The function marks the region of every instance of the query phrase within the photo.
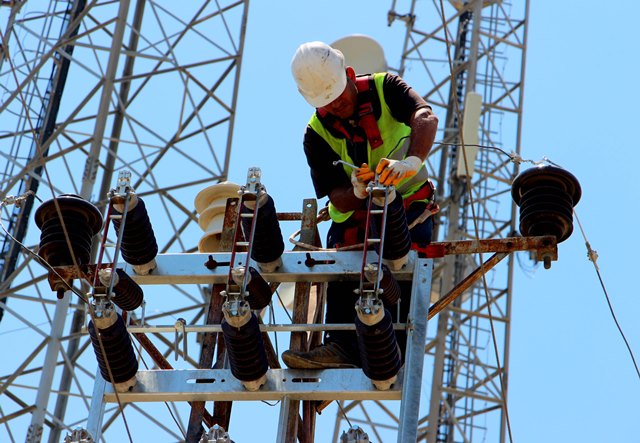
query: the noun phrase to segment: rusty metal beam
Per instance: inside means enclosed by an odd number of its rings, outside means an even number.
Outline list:
[[[300,406],[300,400],[289,400],[286,422],[286,435],[284,439],[285,443],[295,443],[296,439],[301,443],[313,443],[313,438],[315,426],[315,414],[308,412],[312,409],[309,401],[303,401],[303,416],[301,417],[299,412]],[[316,218],[317,210],[317,201],[313,199],[305,199],[303,203],[300,237],[302,243],[317,245],[317,222]],[[309,297],[312,284],[307,282],[296,282],[293,309],[293,323],[308,323]],[[309,350],[309,345],[306,332],[292,332],[289,350]],[[294,250],[300,249],[297,245]]]
[[[470,240],[443,242],[434,242],[424,248],[420,249],[420,252],[424,252],[428,258],[437,258],[446,255],[485,253],[511,252],[522,251],[535,251],[537,255],[537,259],[541,261],[553,260],[557,260],[557,239],[553,236],[538,236],[534,237],[510,237],[502,239]]]
[[[432,318],[446,307],[459,296],[472,286],[476,282],[487,272],[500,262],[509,253],[501,252],[493,255],[488,260],[466,277],[456,286],[452,290],[437,301],[429,308],[428,315],[429,320]]]

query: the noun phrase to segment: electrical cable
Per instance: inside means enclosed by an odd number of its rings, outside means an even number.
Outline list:
[[[278,290],[276,289],[275,293],[280,303],[288,318],[291,323],[293,322],[293,319],[285,305],[280,295]]]
[[[280,402],[280,400],[277,401],[273,403],[269,403],[269,402],[265,400],[261,400],[262,403],[267,404],[267,405],[272,407],[277,406]]]
[[[277,288],[274,291],[278,299],[280,304],[288,318],[290,323],[293,323],[293,318],[289,313],[281,297]],[[275,311],[272,301],[269,303],[271,320],[276,324]],[[277,331],[274,331],[275,351],[276,355],[280,355],[278,348],[278,338]],[[270,406],[276,406],[281,401],[279,400],[272,404],[264,400],[262,402]]]
[[[269,304],[269,317],[270,325],[276,324],[275,310],[274,310],[272,301],[270,301]],[[274,331],[275,351],[276,355],[279,355],[278,337],[277,332],[278,331]]]
[[[640,377],[640,370],[630,344],[625,335],[614,311],[612,304],[597,263],[598,256],[597,251],[593,250],[586,236],[575,209],[573,212],[577,222],[585,243],[588,254],[588,258],[593,264],[610,312],[614,322],[624,342],[633,364],[639,379]]]
[[[342,400],[336,402],[340,410],[340,411],[344,418],[347,422],[350,428],[354,427],[353,426],[346,413],[346,412],[342,406],[343,401]]]

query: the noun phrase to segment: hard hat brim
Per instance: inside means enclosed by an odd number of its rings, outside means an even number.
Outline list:
[[[347,83],[346,72],[345,75],[339,78],[339,80],[335,83],[331,89],[326,92],[326,93],[319,96],[310,96],[299,90],[301,94],[310,105],[316,108],[320,108],[326,106],[338,98],[344,91],[346,87]]]

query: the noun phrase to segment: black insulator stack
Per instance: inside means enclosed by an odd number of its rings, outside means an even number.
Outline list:
[[[265,203],[258,207],[257,216],[255,222],[255,230],[251,248],[251,258],[259,263],[270,263],[280,258],[284,250],[284,242],[279,223],[273,198],[267,194]],[[242,217],[242,228],[247,241],[251,231],[252,217]],[[243,214],[253,213],[253,209],[250,209],[243,204],[242,209]]]
[[[142,305],[144,295],[142,288],[121,268],[116,269],[118,283],[113,286],[113,291],[116,295],[112,299],[113,302],[124,311],[133,311]]]
[[[383,381],[393,378],[398,372],[402,365],[400,352],[393,326],[391,314],[386,308],[384,316],[377,324],[371,326],[363,323],[357,315],[355,321],[363,372],[372,380]]]
[[[260,310],[266,307],[270,303],[272,296],[272,291],[269,285],[255,268],[249,266],[250,279],[246,287],[248,294],[245,300],[249,303],[251,310]]]
[[[390,270],[385,264],[382,264],[382,277],[379,284],[379,288],[383,290],[381,294],[380,293],[380,298],[384,304],[385,307],[391,307],[396,305],[401,295],[400,286],[398,282],[395,277]]]
[[[267,358],[265,349],[257,318],[252,312],[251,317],[247,323],[240,327],[236,327],[229,324],[226,319],[222,321],[222,330],[226,346],[232,373],[238,380],[247,382],[257,380],[267,372],[268,368]]]
[[[581,198],[581,188],[577,178],[564,169],[549,165],[544,165],[528,169],[517,176],[512,185],[512,196],[515,202],[520,208],[520,231],[523,236],[536,236],[551,235],[556,237],[558,243],[563,241],[569,237],[573,231],[573,208]]]
[[[97,329],[92,321],[89,321],[88,328],[102,377],[111,383],[109,369],[113,377],[113,383],[124,383],[134,378],[138,368],[138,363],[136,358],[131,340],[123,319],[121,315],[116,313],[117,317],[116,321],[109,327]],[[106,361],[103,355],[98,338],[98,332],[106,355]]]
[[[388,204],[387,209],[384,243],[383,258],[389,260],[395,260],[406,256],[409,252],[411,248],[411,240],[405,211],[403,205],[403,199],[398,193],[394,200]],[[378,220],[378,224],[381,230],[381,220]]]
[[[62,194],[56,198],[42,203],[35,213],[35,221],[41,232],[38,255],[52,266],[66,266],[75,264],[88,264],[91,259],[91,246],[93,236],[99,232],[102,226],[102,215],[96,207],[79,196],[72,194]]]
[[[133,208],[128,211],[125,222],[124,231],[122,234],[121,249],[122,256],[125,261],[132,265],[143,265],[152,261],[156,256],[158,252],[158,248],[155,236],[144,202],[140,197],[137,197],[137,202]],[[117,218],[112,218],[114,228],[119,232],[121,224],[121,220]],[[123,216],[117,209],[113,208],[115,215]]]

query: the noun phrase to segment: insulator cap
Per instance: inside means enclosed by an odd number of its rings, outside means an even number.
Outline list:
[[[110,326],[103,329],[96,328],[93,322],[89,320],[88,329],[91,339],[102,377],[110,383],[109,368],[113,377],[113,381],[115,384],[128,382],[135,377],[138,369],[138,364],[130,337],[125,325],[124,321],[121,315],[117,313],[117,320]],[[99,332],[106,356],[106,361],[102,353],[98,336]]]
[[[573,231],[573,208],[581,198],[581,188],[575,176],[561,168],[548,165],[543,165],[526,170],[517,176],[512,185],[512,197],[514,201],[520,208],[520,231],[523,236],[535,236],[552,235],[557,238],[558,243],[567,239]]]
[[[266,374],[268,367],[267,357],[261,333],[259,327],[259,323],[255,314],[251,313],[251,317],[247,323],[238,328],[230,325],[225,319],[221,324],[232,373],[237,380],[249,382],[259,379]]]
[[[102,226],[102,217],[100,211],[92,204],[74,194],[62,194],[56,198],[42,203],[35,213],[35,223],[41,231],[38,255],[52,266],[68,266],[74,264],[74,256],[76,264],[88,264],[91,259],[91,245],[93,236],[99,232]],[[56,204],[60,207],[60,215],[57,209]]]
[[[128,263],[132,265],[144,265],[154,260],[158,252],[158,248],[155,235],[143,200],[137,196],[137,204],[127,213],[121,245],[121,251],[123,259]],[[115,229],[119,232],[121,224],[121,220],[117,218],[112,218],[112,222]],[[114,215],[123,215],[114,208],[113,208]]]
[[[397,341],[390,312],[386,308],[384,316],[380,322],[371,326],[365,324],[356,316],[355,321],[363,372],[372,380],[377,380],[382,381],[391,379],[396,376],[402,366],[400,351]]]

